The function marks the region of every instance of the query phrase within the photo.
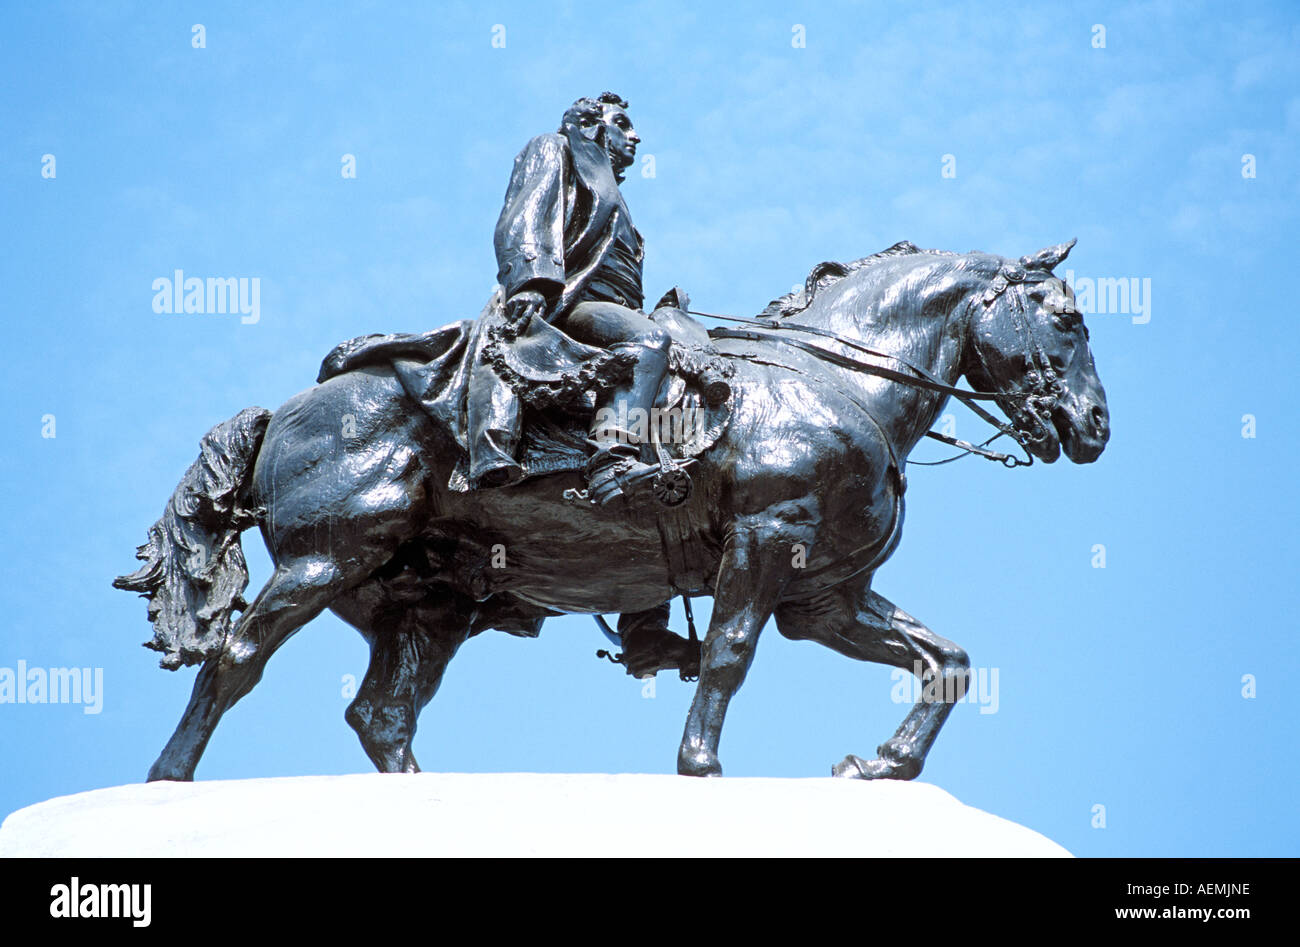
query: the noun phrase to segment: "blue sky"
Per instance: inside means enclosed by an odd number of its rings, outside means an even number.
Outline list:
[[[141,601],[112,589],[210,427],[252,403],[271,408],[312,383],[322,356],[337,342],[361,333],[420,330],[476,314],[495,281],[491,236],[514,154],[578,96],[613,89],[627,98],[655,176],[633,171],[623,191],[647,243],[646,296],[680,284],[702,310],[752,314],[824,259],[853,259],[897,242],[1016,256],[1077,236],[1068,267],[1080,279],[1134,279],[1149,287],[1149,317],[1100,311],[1086,317],[1111,409],[1113,439],[1098,464],[1009,471],[977,459],[910,471],[906,533],[875,587],[998,674],[997,713],[957,707],[920,778],[1087,855],[1298,855],[1294,705],[1286,699],[1296,657],[1295,314],[1290,301],[1300,193],[1300,12],[1288,2],[1223,9],[1195,3],[1017,5],[896,3],[762,4],[714,11],[697,4],[296,5],[95,3],[8,7],[0,15],[0,213],[7,338],[0,479],[0,666],[103,668],[103,712],[72,705],[0,705],[0,814],[51,796],[141,780],[187,703],[193,673],[157,670]],[[415,752],[428,770],[672,772],[691,687],[664,675],[651,696],[593,653],[604,644],[589,617],[552,620],[536,642],[486,634],[465,645],[423,718]],[[767,630],[724,733],[721,758],[729,776],[821,776],[848,751],[868,756],[904,716],[889,673]],[[367,771],[370,766],[343,718],[345,677],[365,672],[365,642],[337,618],[322,616],[278,652],[260,686],[225,717],[198,771],[202,779]],[[174,272],[260,279],[260,319],[154,313],[152,282]],[[259,537],[245,536],[256,589],[268,567]],[[954,406],[958,437],[986,436],[978,420]],[[356,179],[340,175],[343,154],[356,156]]]

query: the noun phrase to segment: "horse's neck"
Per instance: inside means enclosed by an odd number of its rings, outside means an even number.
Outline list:
[[[921,368],[948,385],[955,385],[961,374],[962,341],[965,335],[960,322],[959,305],[949,314],[920,315],[921,307],[900,307],[889,305],[873,307],[865,320],[852,325],[846,320],[834,331],[874,350],[899,360],[881,359],[846,350],[845,354],[908,373],[907,365]],[[886,380],[869,374],[849,370],[844,373],[847,382],[856,389],[876,420],[889,436],[901,461],[931,427],[946,403],[947,396],[920,388]]]

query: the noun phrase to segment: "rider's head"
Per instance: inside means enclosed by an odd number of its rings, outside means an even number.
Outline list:
[[[597,98],[584,97],[577,100],[564,112],[561,131],[566,126],[573,126],[586,138],[602,146],[607,153],[616,177],[620,183],[623,179],[622,171],[633,163],[637,144],[640,140],[627,113],[628,103],[614,92],[604,92]]]

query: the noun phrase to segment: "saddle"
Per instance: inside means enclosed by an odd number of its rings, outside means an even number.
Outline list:
[[[631,367],[620,354],[580,344],[544,322],[516,340],[503,325],[499,289],[476,320],[463,320],[429,332],[361,336],[338,345],[324,359],[317,381],[322,382],[345,372],[380,366],[390,367],[409,396],[462,448],[447,485],[459,493],[471,490],[467,406],[471,385],[494,384],[518,400],[522,408],[522,432],[515,458],[526,479],[559,472],[583,470],[590,454],[589,434],[599,393],[616,385]],[[731,414],[733,364],[715,349],[704,326],[687,314],[688,296],[676,287],[661,299],[649,317],[668,332],[672,340],[667,373],[649,417],[611,419],[621,428],[643,432],[645,463],[657,463],[669,476],[655,488],[661,502],[670,506],[685,500],[681,467],[713,445],[725,430]],[[476,363],[489,365],[491,372],[475,371]]]

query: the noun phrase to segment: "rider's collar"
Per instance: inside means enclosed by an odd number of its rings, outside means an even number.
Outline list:
[[[612,188],[617,190],[617,184],[609,156],[604,146],[587,138],[578,126],[567,123],[560,128],[569,143],[577,172],[594,188]]]

